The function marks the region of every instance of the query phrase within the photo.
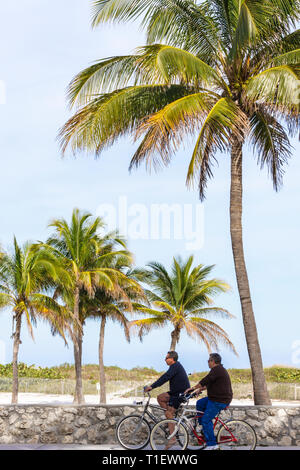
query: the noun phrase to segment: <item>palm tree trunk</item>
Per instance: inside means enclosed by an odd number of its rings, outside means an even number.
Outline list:
[[[13,404],[17,404],[18,402],[18,390],[19,386],[18,379],[18,357],[20,341],[21,326],[22,318],[21,314],[17,314],[16,317],[16,326],[15,331],[13,334],[14,341],[13,342],[13,365],[12,363],[13,370],[13,374],[12,395],[12,399],[11,403]]]
[[[104,334],[105,332],[106,318],[104,314],[101,319],[100,333],[99,338],[99,350],[98,348],[99,356],[99,369],[100,391],[100,403],[105,404],[106,404],[106,381],[104,365],[104,354],[103,356],[104,348]]]
[[[175,351],[176,349],[176,345],[178,344],[180,336],[180,328],[179,330],[176,326],[175,328],[171,334],[171,340],[170,351]]]
[[[79,320],[80,322],[79,313],[79,286],[76,286],[75,290],[74,303],[74,315],[76,323],[74,325],[74,351],[75,371],[76,381],[75,388],[74,403],[80,404],[85,403],[82,387],[82,333],[80,329]]]
[[[271,403],[268,392],[264,373],[261,353],[254,314],[252,304],[248,278],[244,255],[242,227],[242,150],[243,144],[242,140],[236,139],[232,145],[231,160],[231,180],[230,203],[230,226],[232,247],[234,260],[237,283],[240,297],[245,334],[252,374],[254,397],[254,401],[255,405],[270,405]]]
[[[74,398],[73,402],[77,404],[81,404],[85,403],[85,400],[83,392],[82,381],[82,335],[79,333],[77,333],[76,338],[74,344],[74,350],[75,372],[75,391]]]

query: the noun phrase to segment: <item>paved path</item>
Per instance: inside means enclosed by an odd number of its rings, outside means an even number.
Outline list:
[[[112,444],[110,445],[80,445],[70,444],[66,445],[60,444],[0,444],[0,451],[3,450],[55,450],[84,450],[105,451],[109,451],[124,450],[120,446]],[[300,447],[291,447],[283,446],[273,447],[257,447],[256,451],[257,450],[300,450]],[[151,450],[146,448],[145,450]]]
[[[19,405],[31,404],[36,406],[43,405],[73,405],[73,396],[71,395],[43,394],[45,393],[18,393],[18,399]],[[128,404],[132,405],[134,400],[138,397],[120,397],[120,395],[115,393],[107,394],[107,404]],[[283,407],[287,406],[300,407],[300,401],[290,401],[272,400],[272,407]],[[249,399],[233,399],[230,406],[253,406],[254,404],[253,400]],[[85,395],[85,399],[86,405],[99,405],[99,394],[97,395]],[[11,393],[0,392],[0,405],[11,405]],[[122,393],[126,393],[126,391],[136,388],[133,384],[130,388],[122,390]],[[197,400],[195,399],[190,401],[190,404],[195,404]],[[156,399],[152,398],[150,403],[156,403]]]
[[[97,451],[108,450],[122,450],[122,447],[113,444],[109,445],[87,445],[65,444],[66,445],[60,444],[0,444],[0,451],[3,450],[93,450]]]

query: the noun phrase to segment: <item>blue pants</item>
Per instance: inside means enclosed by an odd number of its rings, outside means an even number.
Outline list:
[[[202,425],[203,433],[205,437],[207,446],[213,446],[217,444],[216,439],[214,432],[212,419],[222,410],[225,409],[228,405],[223,403],[215,402],[208,399],[208,396],[197,401],[196,406],[197,411],[201,411],[205,413],[202,416],[198,418],[199,424]]]

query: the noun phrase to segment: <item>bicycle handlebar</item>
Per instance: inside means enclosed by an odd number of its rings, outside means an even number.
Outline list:
[[[184,398],[185,400],[189,400],[201,394],[203,392],[197,392],[187,393],[187,395],[185,392],[181,393],[179,395],[180,398]],[[146,385],[143,389],[144,396],[147,395],[150,397],[150,393],[149,391],[145,391],[146,387]]]
[[[183,393],[179,394],[179,397],[182,398],[186,399],[187,401],[193,398],[202,393],[202,392],[194,392],[190,393]]]

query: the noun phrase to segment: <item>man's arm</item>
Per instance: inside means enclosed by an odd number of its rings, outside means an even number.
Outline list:
[[[175,374],[175,371],[170,367],[168,371],[165,373],[156,381],[151,385],[151,389],[153,389],[161,386],[165,383],[169,381]]]
[[[156,381],[151,385],[147,387],[145,387],[145,391],[147,392],[155,388],[159,387],[170,380],[176,373],[176,368],[171,366],[170,367],[166,373],[165,373]]]
[[[193,387],[192,388],[187,390],[186,392],[199,390],[199,392],[200,392],[206,389],[208,384],[213,382],[216,378],[216,375],[214,370],[212,368],[211,370],[204,378],[200,380],[198,384],[197,384]]]
[[[195,386],[188,389],[183,393],[193,392],[199,390],[197,391],[201,392],[206,389],[206,386],[203,386],[199,383],[195,385]]]

